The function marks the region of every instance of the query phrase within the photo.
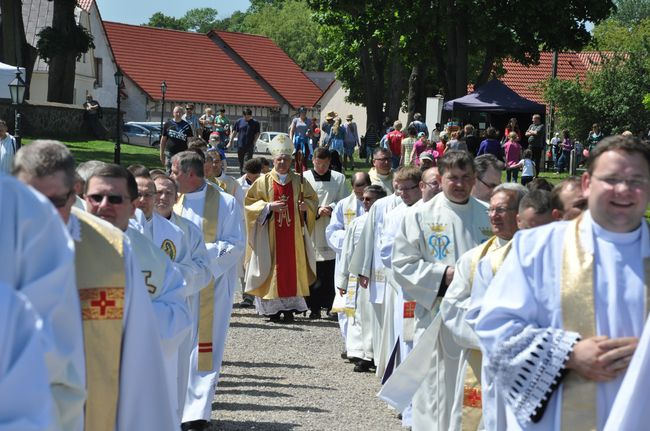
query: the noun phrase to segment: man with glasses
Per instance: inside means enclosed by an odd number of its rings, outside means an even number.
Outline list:
[[[330,169],[331,156],[328,148],[318,147],[313,154],[313,169],[304,172],[304,179],[312,186],[318,197],[318,206],[315,225],[311,235],[316,257],[316,281],[310,285],[310,295],[305,299],[310,310],[310,319],[319,319],[323,310],[327,313],[331,310],[334,297],[334,272],[336,253],[327,243],[325,232],[332,216],[333,211],[337,203],[348,195],[348,189],[346,185],[344,175]]]
[[[474,165],[476,173],[476,181],[472,191],[472,196],[481,201],[488,202],[495,187],[501,184],[501,178],[504,164],[493,155],[491,154],[484,154],[474,158]]]
[[[378,184],[385,188],[388,194],[393,193],[393,186],[391,166],[391,154],[389,150],[381,148],[377,148],[373,154],[373,166],[368,172],[370,176],[372,184]]]
[[[472,157],[467,152],[450,150],[438,160],[439,173],[437,179],[444,190],[428,202],[422,204],[406,214],[394,241],[392,265],[393,276],[402,289],[405,300],[415,301],[414,316],[414,350],[409,354],[416,357],[418,365],[414,371],[424,376],[412,399],[413,405],[412,421],[414,429],[448,430],[449,426],[458,361],[446,355],[443,345],[448,335],[440,326],[439,304],[454,276],[456,261],[462,254],[486,240],[492,235],[485,204],[470,195],[476,180],[476,173]]]
[[[555,223],[535,229],[522,231],[514,237],[511,251],[488,288],[476,326],[476,331],[489,362],[489,368],[507,405],[506,423],[507,429],[603,429],[646,320],[648,311],[647,297],[650,250],[650,233],[644,215],[650,200],[650,146],[632,137],[612,136],[602,140],[589,157],[587,171],[582,177],[582,188],[588,208],[581,216],[569,222]]]
[[[42,192],[56,206],[74,241],[77,297],[72,299],[67,293],[56,296],[69,307],[76,307],[77,311],[61,309],[53,317],[45,319],[45,329],[51,323],[61,330],[65,327],[66,363],[61,362],[49,378],[58,382],[53,393],[60,411],[59,418],[65,429],[123,430],[152,427],[171,430],[177,427],[169,397],[158,325],[152,305],[146,294],[147,287],[129,242],[120,230],[85,212],[73,207],[74,159],[69,150],[58,141],[36,141],[18,151],[13,173],[22,181]],[[46,248],[50,251],[48,264],[55,265],[61,248],[52,248],[56,244],[57,232],[55,228],[49,228]],[[74,341],[81,338],[81,327],[77,332],[74,321],[81,315],[83,324],[83,349]],[[46,295],[41,295],[33,303],[43,318],[51,313],[38,309]],[[47,281],[47,289],[69,285],[63,279],[58,282]],[[47,227],[53,220],[49,217],[43,217],[37,221]],[[11,272],[3,270],[0,274],[5,275]],[[3,197],[3,205],[9,204]]]
[[[486,423],[485,429],[504,429],[504,427],[495,427],[492,418],[495,414],[492,403],[486,401],[495,397],[488,397],[481,390],[481,357],[478,339],[472,327],[465,320],[469,309],[475,273],[480,259],[491,259],[495,251],[500,250],[507,245],[518,229],[517,217],[520,202],[528,193],[528,189],[520,184],[504,183],[495,188],[489,201],[488,214],[493,236],[486,242],[464,253],[455,265],[456,269],[453,280],[443,299],[440,307],[444,328],[452,337],[445,345],[445,351],[450,356],[459,357],[457,385],[453,394],[447,392],[447,396],[454,397],[453,409],[451,415],[451,429],[477,429],[481,421]],[[503,260],[491,261],[494,267],[499,267]],[[483,401],[486,408],[482,410],[479,398]]]
[[[162,343],[165,364],[168,394],[175,418],[175,423],[180,423],[179,416],[180,412],[177,394],[179,390],[177,377],[178,369],[178,351],[185,338],[190,335],[191,325],[190,313],[186,301],[186,284],[183,275],[165,252],[129,223],[135,211],[135,203],[138,199],[137,183],[133,175],[121,165],[107,164],[92,172],[86,184],[85,195],[88,212],[107,221],[125,233],[130,240],[133,251],[152,302],[158,322],[158,327]],[[170,254],[175,246],[171,244],[166,251]]]

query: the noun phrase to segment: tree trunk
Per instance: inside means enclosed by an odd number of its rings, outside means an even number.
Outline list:
[[[23,78],[29,86],[36,56],[36,52],[35,48],[28,44],[26,40],[22,15],[22,0],[0,0],[0,61],[7,64],[23,67],[26,69],[26,74]],[[29,88],[28,86],[25,97],[29,99]]]
[[[488,45],[486,49],[486,53],[484,59],[480,74],[477,78],[475,83],[475,87],[479,87],[484,84],[488,81],[491,75],[494,65],[495,56],[494,49],[492,45]]]
[[[457,41],[456,22],[457,18],[455,13],[454,0],[448,0],[448,16],[449,18],[446,23],[447,29],[447,39],[446,74],[446,86],[449,93],[445,95],[447,99],[453,99],[457,97],[456,72],[457,63],[456,49]]]
[[[410,124],[413,120],[414,115],[417,109],[418,92],[421,86],[420,84],[421,78],[421,68],[419,64],[412,66],[411,72],[408,83],[408,94],[407,98],[408,110],[407,124]]]
[[[49,63],[48,84],[48,101],[73,104],[76,61],[77,53],[69,48],[52,58]],[[74,14],[74,9],[76,4],[76,0],[54,0],[53,9],[53,16],[52,27],[56,30],[65,34],[69,34],[76,25]]]
[[[378,125],[384,124],[382,116],[383,110],[383,69],[381,76],[377,72],[376,65],[371,57],[369,45],[365,44],[360,47],[360,60],[361,72],[365,79],[363,80],[364,90],[364,103],[366,107],[367,125],[374,121]]]
[[[404,69],[401,58],[398,53],[397,47],[391,52],[391,65],[389,77],[389,94],[387,95],[386,112],[386,116],[393,122],[398,119],[402,104],[403,75]]]
[[[468,21],[467,14],[461,12],[460,10],[456,9],[455,34],[455,55],[456,59],[455,63],[455,94],[454,98],[463,96],[467,94],[468,78],[468,64],[469,60],[468,43]]]

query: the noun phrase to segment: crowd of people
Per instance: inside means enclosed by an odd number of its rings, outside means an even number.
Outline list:
[[[289,136],[278,134],[269,145],[272,161],[251,157],[245,144],[239,158],[241,178],[226,175],[223,137],[215,127],[208,135],[196,136],[191,115],[178,106],[161,142],[161,170],[91,161],[77,165],[69,149],[57,141],[38,140],[14,153],[9,175],[0,172],[0,241],[6,251],[0,262],[0,320],[3,324],[0,378],[0,429],[127,430],[208,430],[236,291],[243,289],[243,306],[252,306],[272,324],[292,324],[300,313],[307,319],[335,318],[341,331],[342,358],[356,373],[374,372],[383,383],[379,396],[398,411],[404,426],[417,430],[506,429],[638,429],[648,410],[642,382],[649,377],[647,346],[638,344],[646,323],[650,237],[644,214],[650,199],[650,145],[635,138],[617,135],[598,139],[585,155],[586,172],[553,185],[536,175],[542,134],[538,118],[524,134],[510,123],[503,146],[490,128],[481,142],[470,124],[447,135],[438,125],[430,134],[419,114],[403,136],[399,122],[381,138],[376,133],[370,170],[344,175],[361,140],[346,141],[339,116],[332,112],[318,131],[302,110],[291,124]],[[244,112],[245,125],[235,126],[240,138],[259,132]],[[512,154],[523,138],[530,143],[518,162]],[[517,184],[517,170],[522,167],[522,184]]]

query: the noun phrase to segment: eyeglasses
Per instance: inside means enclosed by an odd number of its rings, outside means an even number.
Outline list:
[[[403,193],[408,191],[413,190],[419,187],[419,185],[417,184],[410,187],[405,187],[397,188],[396,191],[400,193]]]
[[[426,182],[422,181],[424,184],[432,188],[436,188],[441,186],[440,185],[438,182]]]
[[[88,198],[90,198],[91,202],[95,204],[100,204],[104,201],[104,197],[111,205],[121,205],[124,201],[124,197],[120,195],[109,195],[95,194],[87,195]]]
[[[498,215],[502,215],[508,212],[515,211],[516,209],[517,208],[503,207],[490,207],[487,209],[487,213],[490,214],[494,213]]]
[[[648,178],[639,177],[630,179],[625,179],[613,177],[602,177],[594,175],[590,176],[600,181],[606,183],[608,187],[613,188],[620,184],[625,184],[629,189],[634,190],[638,190],[647,186],[650,181]]]
[[[493,184],[485,182],[484,180],[477,176],[478,181],[485,185],[487,187],[491,189],[493,189],[499,185],[500,184]]]
[[[147,199],[152,198],[155,196],[155,193],[151,192],[146,192],[144,193],[138,192],[138,198],[143,198]],[[110,203],[110,200],[109,201]]]
[[[390,161],[390,158],[376,158],[373,160],[381,162],[386,162]]]
[[[362,200],[364,202],[372,202],[376,201],[376,198],[374,197],[370,198],[372,197],[363,197]]]
[[[64,195],[56,196],[48,196],[48,198],[53,205],[57,208],[61,208],[65,206],[70,198],[74,192],[75,191],[71,190],[69,192]]]

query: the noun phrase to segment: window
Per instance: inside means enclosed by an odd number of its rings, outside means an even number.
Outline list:
[[[94,62],[95,76],[96,78],[95,83],[95,87],[97,88],[102,87],[103,83],[103,59],[101,58],[94,58]]]

